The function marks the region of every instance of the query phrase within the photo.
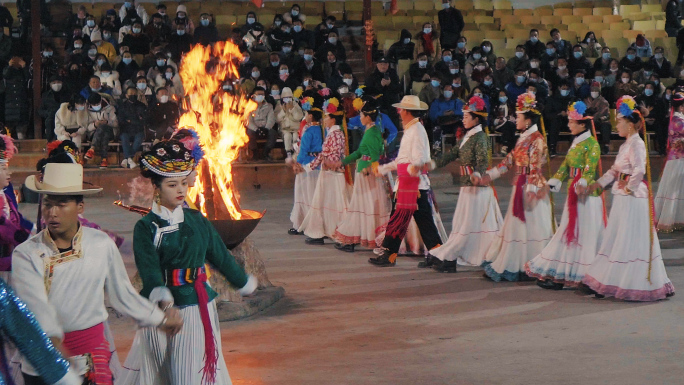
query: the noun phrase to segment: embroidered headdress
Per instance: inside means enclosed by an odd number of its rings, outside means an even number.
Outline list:
[[[592,119],[592,117],[586,115],[587,111],[587,107],[585,103],[581,101],[578,101],[571,104],[568,108],[568,119],[577,121],[581,120],[585,120]]]
[[[7,135],[0,135],[1,138],[0,143],[0,163],[6,163],[18,152],[11,137]]]
[[[183,144],[188,151],[190,151],[196,165],[202,160],[204,156],[204,152],[201,145],[199,140],[199,136],[196,131],[188,127],[184,127],[177,130],[172,134],[171,139],[177,140]]]
[[[195,163],[192,154],[181,142],[172,139],[167,141],[162,141],[153,146],[150,151],[145,152],[142,156],[140,164],[142,175],[146,177],[150,177],[154,174],[165,177],[172,177],[187,176],[194,169]]]
[[[535,94],[530,92],[522,94],[518,97],[516,107],[516,113],[522,114],[524,113],[531,112],[537,115],[541,115],[541,113],[537,107],[537,102]]]
[[[481,97],[477,96],[472,96],[469,100],[467,105],[463,107],[463,113],[467,112],[482,116],[483,117],[487,117],[488,115],[485,102]]]

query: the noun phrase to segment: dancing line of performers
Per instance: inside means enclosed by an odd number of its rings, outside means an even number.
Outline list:
[[[684,93],[674,94],[667,162],[656,195],[652,190],[643,116],[634,99],[626,95],[617,101],[617,132],[625,139],[612,167],[603,170],[592,114],[583,102],[576,102],[568,107],[569,129],[574,137],[567,155],[559,169],[551,175],[543,118],[534,93],[525,93],[518,98],[516,127],[520,134],[515,148],[497,165],[491,165],[491,152],[486,125],[487,115],[485,101],[474,95],[463,109],[463,130],[457,134],[458,142],[450,151],[431,161],[428,137],[419,119],[428,106],[414,96],[405,96],[395,107],[404,127],[397,154],[388,157],[381,127],[377,125],[379,112],[375,98],[365,98],[357,106],[365,130],[357,149],[349,155],[345,153],[347,138],[343,115],[336,99],[305,101],[306,114],[294,169],[296,174],[294,203],[289,234],[305,234],[307,244],[322,245],[329,238],[340,251],[354,252],[357,247],[371,248],[375,254],[368,262],[377,267],[394,267],[399,254],[413,251],[426,257],[417,267],[455,273],[458,265],[484,267],[484,277],[496,281],[535,280],[540,287],[550,289],[576,288],[600,298],[608,296],[631,301],[656,301],[674,295],[674,288],[667,276],[656,230],[670,231],[684,227],[684,102]],[[460,161],[461,185],[450,234],[446,237],[427,173],[436,167],[443,167],[456,159]],[[500,212],[497,193],[491,182],[510,172],[515,174],[512,193],[505,218]],[[553,192],[560,192],[564,180],[567,184],[567,196],[560,223],[553,216]],[[605,212],[608,187],[613,195],[610,213]],[[351,178],[349,166],[356,162],[355,178]]]

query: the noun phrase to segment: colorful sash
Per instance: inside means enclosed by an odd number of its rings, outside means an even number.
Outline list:
[[[524,189],[527,179],[525,174],[520,174],[517,178],[516,183],[514,199],[513,204],[513,215],[519,219],[524,223],[526,221],[524,209]]]
[[[464,166],[460,166],[460,174],[463,176],[469,176],[473,174],[474,172],[475,171],[473,166],[471,165],[462,165]]]
[[[386,231],[386,235],[395,238],[404,238],[414,212],[418,209],[417,200],[420,193],[419,189],[420,177],[411,176],[408,171],[408,163],[397,165],[398,185],[396,199],[395,210],[389,221]]]
[[[569,168],[572,176],[574,173],[574,178],[568,190],[568,199],[567,197],[569,218],[567,227],[564,233],[565,240],[567,245],[577,245],[577,239],[578,225],[577,221],[578,217],[578,195],[575,188],[578,181],[580,180],[582,173],[581,169],[577,168]]]
[[[89,355],[90,357],[89,363],[90,369],[86,375],[86,379],[88,383],[100,385],[113,385],[112,373],[109,365],[112,355],[108,341],[106,340],[104,322],[84,330],[65,333],[64,338],[63,345],[72,356]]]

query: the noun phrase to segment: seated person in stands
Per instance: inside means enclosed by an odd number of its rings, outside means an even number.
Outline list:
[[[265,88],[257,87],[254,91],[252,97],[253,101],[257,103],[257,108],[249,117],[247,128],[247,134],[249,138],[249,147],[251,154],[251,160],[256,160],[257,141],[264,138],[267,142],[264,151],[264,159],[268,161],[273,160],[270,156],[270,150],[274,148],[277,140],[277,131],[275,128],[276,120],[273,106],[265,100]]]
[[[254,30],[258,27],[263,33],[264,29],[262,24],[257,21],[257,17],[255,12],[249,11],[246,15],[246,20],[245,24],[241,28],[241,34],[243,37],[248,34],[249,30]]]
[[[652,65],[654,72],[661,78],[669,78],[673,76],[673,70],[671,62],[664,56],[664,48],[660,46],[657,46],[654,51],[654,56],[650,58],[648,63]]]
[[[544,53],[546,47],[539,39],[539,31],[536,29],[531,29],[529,33],[529,39],[525,42],[524,47],[525,47],[525,51],[530,59],[535,58],[539,59]]]
[[[521,70],[516,71],[516,75],[513,81],[509,83],[505,86],[506,93],[509,100],[517,100],[518,96],[526,92],[528,86],[527,81],[527,74],[525,70],[519,69]]]
[[[428,55],[423,52],[418,54],[417,62],[412,63],[409,67],[409,71],[410,83],[408,88],[411,89],[416,82],[422,83],[424,84],[430,81],[430,73],[434,71],[428,60]]]
[[[315,49],[320,48],[324,44],[329,41],[328,37],[330,32],[334,32],[339,37],[339,33],[335,25],[336,21],[336,17],[332,15],[328,15],[322,22],[316,26],[314,30],[315,36]]]
[[[107,158],[109,142],[118,136],[118,121],[115,109],[108,101],[97,93],[92,93],[88,98],[88,124],[87,128],[91,146],[84,156],[84,163],[98,155],[101,157],[100,168],[108,168],[108,162]]]
[[[453,88],[451,84],[446,84],[443,88],[440,97],[434,100],[430,106],[429,113],[429,117],[433,127],[433,150],[441,150],[441,141],[442,135],[455,135],[457,127],[461,124],[463,114],[462,109],[465,103],[460,99],[454,97]]]
[[[439,73],[442,77],[444,79],[450,78],[452,75],[450,68],[458,63],[458,67],[453,67],[456,68],[461,69],[464,67],[457,61],[453,60],[453,56],[452,51],[448,49],[442,50],[441,59],[434,64],[434,70]]]
[[[653,54],[651,45],[649,40],[645,38],[645,36],[641,34],[638,34],[635,42],[630,45],[630,48],[634,48],[637,58],[650,58]]]
[[[299,72],[308,72],[315,81],[324,82],[324,76],[321,64],[315,57],[313,48],[307,47],[304,49],[304,53],[302,57],[302,61],[303,67],[300,67],[301,71]],[[303,80],[303,76],[301,73],[300,76]]]
[[[277,85],[281,89],[287,87],[291,89],[295,89],[300,84],[297,80],[290,72],[288,65],[282,62],[279,67],[279,74],[278,79],[273,83]]]
[[[430,105],[433,101],[439,97],[441,93],[441,79],[438,73],[432,72],[430,75],[430,83],[425,84],[418,95],[420,100]]]
[[[530,68],[530,60],[526,53],[524,45],[518,45],[515,49],[515,56],[509,59],[507,64],[508,68],[509,68],[515,72],[522,70],[527,72]]]
[[[304,27],[304,23],[300,20],[294,20],[291,34],[294,42],[293,47],[294,50],[299,50],[302,48],[313,48],[315,45],[315,36],[314,32]]]
[[[516,100],[509,100],[507,94],[503,89],[498,92],[497,98],[493,99],[493,104],[491,108],[489,117],[490,121],[490,127],[495,131],[502,134],[498,141],[501,145],[500,155],[505,157],[514,147],[517,140],[516,135]]]
[[[414,60],[415,43],[412,42],[411,37],[411,33],[406,29],[402,29],[399,40],[391,45],[388,51],[387,56],[389,61],[393,64],[397,64],[399,60]]]
[[[61,141],[70,140],[76,144],[81,151],[82,145],[87,132],[88,122],[88,113],[85,109],[87,103],[85,98],[79,94],[71,95],[71,100],[67,103],[62,103],[54,117],[56,139]]]
[[[316,51],[316,57],[320,61],[324,60],[328,52],[334,52],[336,57],[338,61],[342,62],[346,62],[346,50],[343,44],[340,39],[337,31],[329,31],[326,42],[320,45]]]
[[[102,85],[99,77],[94,75],[90,77],[89,85],[82,89],[80,93],[83,97],[87,99],[92,93],[102,93],[112,95],[113,89],[110,87]]]
[[[200,25],[195,28],[193,37],[195,44],[200,44],[206,46],[214,43],[219,40],[218,31],[216,25],[212,21],[212,17],[207,13],[202,13],[200,16]]]
[[[149,108],[148,121],[148,131],[146,135],[146,141],[154,141],[154,144],[163,139],[168,139],[177,127],[180,115],[178,105],[169,99],[169,92],[165,87],[161,87],[156,90],[156,102]]]
[[[589,61],[584,55],[583,47],[578,44],[573,47],[573,56],[571,56],[568,62],[568,67],[571,73],[574,73],[578,70],[583,70],[586,74],[590,74],[593,67]]]
[[[586,82],[585,77],[585,71],[581,70],[574,71],[574,81],[573,86],[571,89],[571,95],[577,100],[583,100],[587,98],[590,93],[590,85]]]
[[[633,73],[640,70],[643,66],[643,62],[637,58],[636,51],[634,47],[630,46],[627,50],[626,56],[622,58],[619,63],[621,71],[626,69],[629,70]]]

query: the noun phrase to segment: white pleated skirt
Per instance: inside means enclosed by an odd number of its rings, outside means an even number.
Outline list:
[[[198,305],[184,307],[179,309],[184,321],[183,327],[178,334],[170,338],[164,333],[155,328],[150,327],[139,329],[136,334],[127,358],[123,366],[124,380],[120,385],[177,385],[202,384],[202,370],[204,366],[204,331]],[[208,305],[209,314],[219,355],[217,366],[216,380],[215,385],[232,385],[222,352],[222,343],[218,317],[215,301],[211,301]]]
[[[376,238],[381,227],[388,222],[391,210],[390,192],[384,178],[372,175],[363,175],[357,171],[350,202],[334,234],[333,240],[342,244],[353,244],[372,248],[376,247]]]
[[[466,186],[461,187],[452,222],[452,230],[446,243],[437,249],[432,251],[431,254],[443,261],[457,261],[459,265],[479,266],[483,263],[489,246],[493,243],[504,221],[501,213],[492,187],[485,187]]]
[[[316,186],[309,210],[298,230],[311,238],[320,238],[327,237],[332,238],[339,223],[348,206],[351,189],[346,183],[344,174],[340,172],[328,171],[321,171]]]
[[[522,221],[513,215],[513,204],[517,187],[513,186],[511,197],[503,225],[501,229],[488,249],[483,263],[486,275],[496,282],[503,280],[512,281],[518,281],[521,274],[525,274],[525,264],[541,252],[549,242],[553,235],[551,207],[548,194],[542,200],[534,199],[529,202],[524,194],[525,207],[524,211],[526,222]]]
[[[295,179],[294,194],[294,204],[291,212],[290,219],[293,228],[298,229],[308,212],[314,193],[320,170],[314,170],[308,173],[303,172],[296,175]]]
[[[598,293],[603,295],[631,301],[653,301],[663,299],[674,293],[674,287],[667,276],[656,231],[650,226],[648,199],[615,194],[609,218],[598,253],[593,263],[589,268],[582,282]],[[652,255],[648,256],[650,242],[649,227],[653,235]],[[647,279],[649,274],[649,257],[651,258],[650,281]]]
[[[678,229],[684,229],[684,158],[667,161],[665,166],[658,190],[654,199],[654,206],[656,215],[655,220],[659,231],[669,232]]]
[[[567,245],[565,232],[568,227],[569,217],[569,211],[567,201],[566,202],[559,227],[548,245],[534,258],[526,264],[525,269],[526,275],[542,280],[550,280],[554,282],[563,284],[568,287],[575,287],[580,284],[586,272],[593,262],[600,247],[604,230],[603,203],[601,197],[588,196],[584,202],[578,200],[577,209],[577,244]]]

